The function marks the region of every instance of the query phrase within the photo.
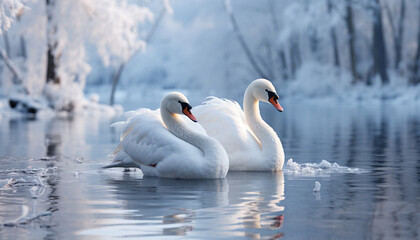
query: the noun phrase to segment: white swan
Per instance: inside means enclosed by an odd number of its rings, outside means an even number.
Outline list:
[[[121,142],[114,152],[114,162],[104,168],[117,167],[139,167],[145,176],[153,176],[171,178],[204,179],[219,178],[224,178],[227,174],[229,163],[228,157],[226,152],[220,143],[214,139],[206,135],[204,129],[200,133],[189,126],[180,114],[184,114],[195,122],[195,118],[191,113],[191,108],[186,97],[180,93],[174,92],[166,94],[162,101],[160,110],[141,109],[135,112],[128,112],[129,119],[123,123],[116,123],[122,126]]]
[[[282,169],[284,162],[284,151],[280,140],[276,133],[261,117],[259,109],[259,101],[268,102],[272,104],[281,113],[283,109],[278,102],[278,96],[272,83],[265,79],[257,79],[250,84],[246,90],[244,96],[243,111],[237,102],[213,97],[208,100],[201,105],[194,108],[194,113],[200,123],[209,135],[219,140],[227,152],[229,157],[229,171],[276,171]]]

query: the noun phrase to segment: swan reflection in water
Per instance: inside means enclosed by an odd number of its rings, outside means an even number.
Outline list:
[[[230,218],[230,223],[241,223],[244,236],[254,239],[268,238],[273,239],[277,239],[282,237],[283,233],[278,230],[283,226],[284,216],[284,206],[280,203],[285,199],[284,190],[284,175],[282,171],[277,172],[230,172],[227,177],[230,188],[235,190],[229,192],[229,199],[232,206],[237,209]]]
[[[136,172],[124,172],[120,178],[107,176],[104,183],[111,187],[111,193],[115,199],[122,204],[117,208],[123,208],[126,214],[120,217],[131,220],[130,226],[123,226],[114,220],[114,224],[119,224],[119,229],[113,229],[114,236],[128,236],[128,232],[134,236],[141,235],[184,235],[188,232],[193,230],[195,226],[197,209],[213,208],[228,205],[228,186],[226,178],[221,179],[199,180],[190,180],[172,179],[149,177],[140,178]],[[101,229],[96,230],[100,230],[89,233],[96,235],[100,233]],[[105,224],[109,225],[110,221]]]
[[[106,233],[108,237],[110,233],[114,237],[176,235],[186,235],[193,238],[206,236],[210,238],[241,237],[245,236],[254,239],[269,238],[273,239],[282,237],[283,233],[279,232],[284,220],[284,207],[280,204],[284,199],[284,177],[282,172],[273,173],[269,172],[232,172],[228,174],[227,178],[210,180],[183,180],[148,177],[142,178],[135,172],[124,172],[117,176],[104,175],[105,184],[110,186],[110,197],[115,198],[119,204],[115,207],[124,210],[117,216],[111,216],[109,220],[99,224],[98,228],[84,231],[84,234],[100,235]]]

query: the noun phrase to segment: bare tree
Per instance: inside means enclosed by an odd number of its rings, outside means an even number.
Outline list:
[[[300,48],[299,43],[299,35],[296,33],[291,37],[290,42],[290,49],[289,49],[291,73],[292,78],[296,77],[296,72],[297,70],[300,66],[302,61]]]
[[[13,62],[10,59],[7,55],[3,50],[0,50],[0,56],[9,70],[10,70],[13,75],[13,76],[12,80],[14,84],[22,88],[24,93],[28,94],[28,90],[22,85],[23,81],[23,79],[20,72]]]
[[[399,15],[398,24],[397,26],[390,9],[389,5],[386,4],[384,5],[386,10],[387,15],[390,22],[391,28],[391,34],[393,39],[394,57],[394,69],[398,69],[402,58],[402,54],[404,26],[405,15],[406,9],[405,4],[405,0],[400,0],[400,11]]]
[[[335,67],[339,67],[340,65],[339,52],[338,47],[336,30],[334,26],[331,26],[330,31],[330,36],[333,47],[334,65]],[[331,0],[328,0],[327,2],[327,6],[328,12],[331,16],[332,13],[333,7],[333,4]]]
[[[353,18],[353,10],[351,5],[352,1],[350,0],[346,0],[346,17],[345,17],[347,29],[349,34],[348,41],[350,60],[350,66],[353,80],[352,81],[353,84],[357,83],[359,76],[356,69],[356,62],[355,45],[355,41],[356,37],[355,34],[355,30]]]
[[[47,47],[48,47],[47,54],[47,72],[46,81],[47,83],[52,82],[56,84],[60,84],[60,79],[58,75],[57,74],[58,60],[56,56],[55,57],[54,49],[56,48],[57,44],[56,40],[53,39],[54,32],[56,31],[56,27],[58,27],[53,24],[53,16],[54,10],[55,0],[46,0],[47,16],[47,42],[48,40]]]
[[[374,19],[373,26],[373,46],[374,68],[374,73],[379,74],[381,78],[382,84],[389,84],[389,78],[387,72],[387,57],[385,43],[382,21],[381,5],[379,0],[373,0],[374,2],[372,10],[373,10],[373,15]]]
[[[289,78],[288,73],[288,67],[286,55],[284,48],[283,47],[279,49],[277,49],[277,56],[280,62],[281,74],[282,79],[286,80]],[[269,10],[271,18],[271,21],[276,35],[278,35],[280,27],[279,26],[277,16],[276,6],[276,2],[275,0],[271,0],[270,2],[269,0]]]
[[[289,76],[288,75],[288,67],[285,51],[282,49],[278,52],[281,65],[282,71],[282,77],[284,80],[288,80]]]
[[[257,62],[243,36],[238,25],[235,17],[232,10],[229,0],[226,0],[225,3],[226,10],[228,14],[230,20],[234,29],[234,31],[246,55],[246,56],[252,67],[259,76],[263,78],[267,78],[266,74],[262,71]]]
[[[10,52],[10,45],[8,36],[7,31],[4,31],[3,35],[5,46],[6,53],[9,58],[11,57]]]
[[[113,78],[113,83],[110,98],[110,106],[114,105],[115,94],[118,84],[120,81],[123,71],[124,70],[127,63],[132,59],[139,53],[141,49],[138,49],[134,51],[134,52],[127,60],[127,61],[121,63],[116,73]],[[157,29],[167,11],[166,7],[163,7],[159,14],[150,31],[147,35],[144,41],[147,43],[149,43]]]
[[[415,85],[420,83],[419,71],[420,59],[420,18],[420,3],[419,5],[418,25],[417,40],[417,45],[416,52],[412,69],[412,73],[410,79],[410,84],[411,84]]]

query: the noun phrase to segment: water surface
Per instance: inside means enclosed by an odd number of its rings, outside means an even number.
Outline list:
[[[113,119],[96,116],[40,119],[36,120],[3,116],[0,120],[0,179],[3,187],[8,179],[14,181],[0,190],[0,239],[185,239],[215,239],[219,238],[244,239],[419,239],[420,219],[420,118],[418,106],[398,107],[385,103],[374,106],[355,104],[349,106],[345,104],[330,105],[284,102],[285,113],[278,113],[266,104],[262,106],[263,117],[273,126],[282,140],[287,159],[291,158],[298,164],[319,163],[324,159],[331,163],[335,162],[343,167],[362,170],[356,173],[344,172],[330,172],[326,169],[313,174],[286,170],[278,173],[230,172],[226,179],[210,180],[178,180],[143,177],[140,171],[123,172],[122,169],[100,170],[110,160],[107,156],[117,144],[119,137],[109,126]],[[312,192],[316,180],[322,184],[320,193]]]

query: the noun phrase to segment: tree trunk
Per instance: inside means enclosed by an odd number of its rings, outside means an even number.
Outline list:
[[[310,49],[312,53],[315,57],[315,59],[319,60],[319,53],[318,55],[319,49],[319,42],[317,30],[312,26],[309,30],[309,43]]]
[[[58,62],[54,52],[54,50],[57,44],[56,40],[53,39],[54,32],[56,31],[56,26],[54,26],[53,21],[53,14],[55,2],[55,0],[46,0],[47,16],[47,38],[48,44],[47,42],[48,47],[47,54],[47,70],[46,81],[47,83],[52,82],[56,84],[60,84],[60,79],[57,73]]]
[[[415,85],[420,83],[420,78],[418,73],[419,69],[420,59],[420,6],[419,4],[418,19],[418,29],[419,29],[417,33],[417,45],[416,54],[414,60],[413,69],[412,67],[412,72],[410,80],[410,84],[411,84]]]
[[[137,53],[141,51],[138,48],[128,59],[127,61],[121,63],[116,74],[113,78],[113,83],[111,92],[110,97],[110,105],[113,106],[114,104],[114,100],[115,92],[120,81],[122,74],[123,70],[124,70],[127,63],[136,56]],[[150,31],[147,35],[145,39],[145,43],[149,43],[163,18],[165,16],[167,9],[163,7],[158,16]]]
[[[299,44],[299,37],[300,36],[296,35],[291,38],[290,49],[290,57],[291,71],[291,75],[294,79],[296,76],[296,72],[299,67],[301,63],[301,54]]]
[[[346,24],[349,36],[348,39],[350,62],[351,71],[353,80],[352,81],[353,84],[357,83],[359,77],[358,76],[356,68],[356,64],[355,45],[355,31],[353,19],[353,11],[351,5],[352,1],[350,0],[346,0]]]
[[[20,54],[25,60],[27,57],[26,42],[24,37],[22,34],[20,37]]]
[[[10,49],[10,45],[8,36],[7,31],[4,31],[3,34],[5,46],[5,48],[7,56],[8,57],[10,58],[11,56]]]
[[[114,98],[116,89],[123,70],[125,66],[125,63],[122,63],[119,68],[113,79],[113,83],[111,92],[110,101],[110,105],[113,106],[114,104]]]
[[[374,23],[373,26],[373,45],[374,67],[374,73],[379,74],[381,78],[382,84],[389,84],[389,78],[387,72],[387,56],[386,52],[384,35],[383,31],[382,20],[381,5],[379,0],[374,0],[375,4],[373,8]]]
[[[262,78],[267,78],[266,74],[262,71],[251,51],[244,37],[241,32],[238,24],[232,10],[230,5],[227,5],[231,3],[230,2],[226,2],[225,7],[226,7],[226,11],[231,22],[235,33],[238,39],[241,46],[244,51],[247,58],[255,72]]]
[[[331,40],[333,47],[334,65],[334,66],[338,68],[340,65],[339,53],[337,39],[336,30],[334,26],[333,25],[330,29],[330,34]],[[330,16],[332,11],[333,5],[331,1],[332,0],[328,0],[327,4],[328,10],[328,14],[329,12]]]
[[[400,16],[398,26],[398,30],[397,28],[398,33],[396,37],[395,48],[395,68],[398,69],[401,61],[402,55],[402,47],[404,31],[405,10],[405,0],[399,0],[401,1],[400,10]]]
[[[293,39],[292,42],[289,44],[291,45],[289,50],[290,62],[291,71],[290,72],[291,74],[291,78],[295,78],[296,74],[296,66],[293,47],[294,46]]]
[[[282,77],[284,80],[288,80],[288,67],[286,57],[286,55],[283,49],[279,51],[279,56],[281,64],[282,70]]]
[[[385,4],[385,8],[390,24],[391,28],[391,35],[393,40],[394,56],[394,68],[398,70],[400,62],[401,62],[402,51],[402,47],[403,35],[404,27],[403,23],[405,18],[405,0],[401,0],[399,20],[398,21],[398,26],[396,26],[396,22],[394,19],[390,8],[389,5]]]

